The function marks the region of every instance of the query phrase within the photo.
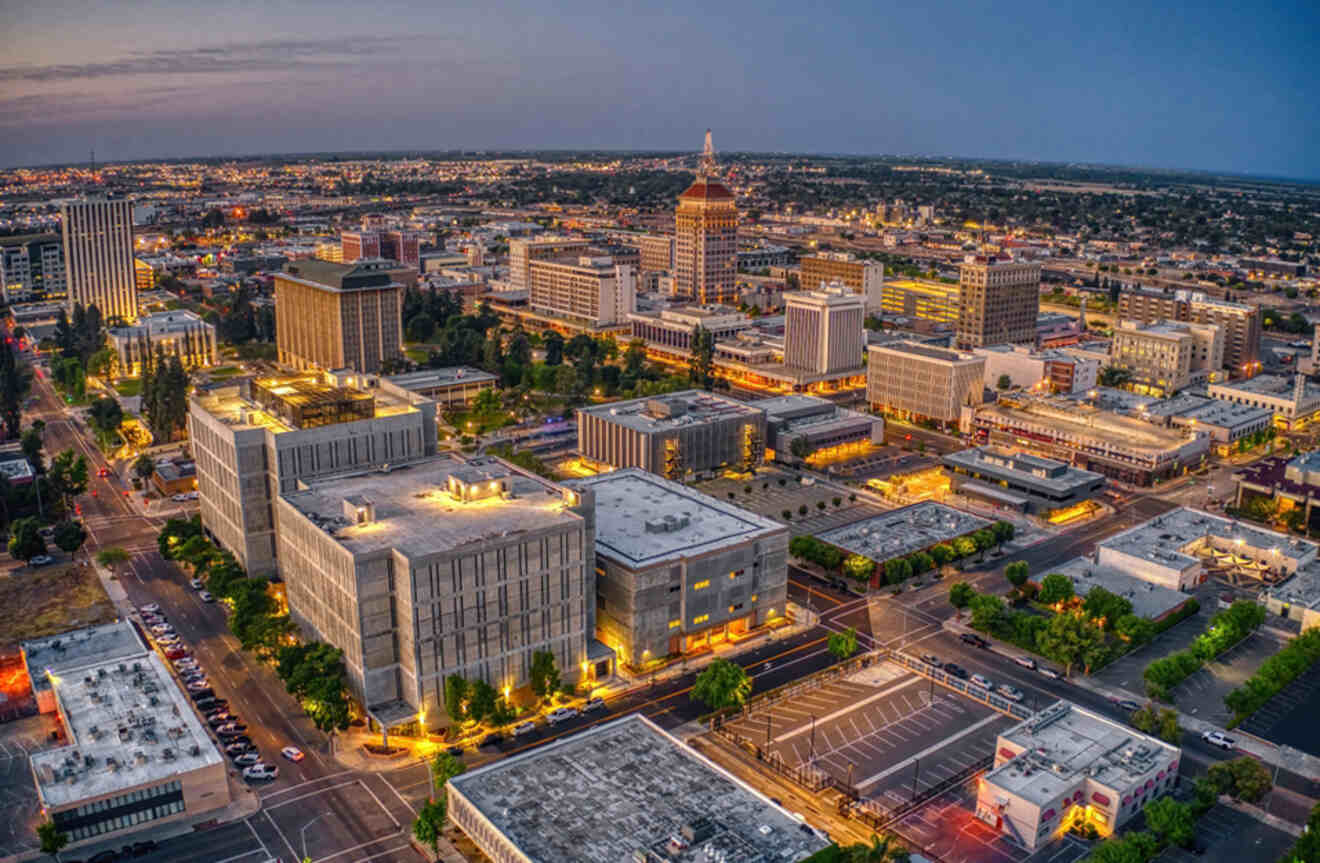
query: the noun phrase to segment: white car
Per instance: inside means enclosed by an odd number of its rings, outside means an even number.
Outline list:
[[[148,613],[155,613],[160,611],[160,606],[156,603],[150,603],[139,607],[139,611],[145,614]]]
[[[299,748],[292,746],[287,746],[281,749],[282,756],[291,761],[296,762],[300,762],[305,758],[304,754]]]
[[[156,640],[159,645],[166,646],[176,644],[180,642],[180,637],[174,633],[159,634]]]
[[[979,674],[973,674],[969,680],[972,684],[988,691],[992,691],[994,687],[993,683],[987,678]]]
[[[190,581],[190,586],[195,590],[199,590],[203,589],[204,585],[201,579],[197,578],[192,578]]]
[[[528,721],[519,724],[515,727],[513,732],[515,736],[522,736],[536,732],[536,726],[534,722]]]
[[[243,777],[250,780],[267,780],[276,778],[279,772],[277,767],[263,763],[258,763],[248,767],[243,770]]]
[[[191,657],[185,657],[175,661],[175,667],[181,671],[198,670],[200,667],[198,662]]]
[[[260,762],[260,755],[256,752],[244,752],[233,756],[234,763],[239,766],[252,766]]]
[[[200,590],[197,596],[204,602],[209,603],[214,601],[214,597],[210,592],[205,590]]]
[[[1225,750],[1231,750],[1235,748],[1236,743],[1235,739],[1229,737],[1217,731],[1206,731],[1201,734],[1202,740],[1210,744]]]
[[[185,502],[187,499],[186,495],[180,493],[172,496],[171,499],[174,502]]]
[[[174,628],[169,623],[162,623],[151,626],[152,632],[161,635],[169,634],[174,632]]]
[[[1023,667],[1033,670],[1037,670],[1037,663],[1034,658],[1027,656],[1014,656],[1014,662]]]
[[[1051,679],[1057,680],[1062,679],[1062,674],[1058,671],[1052,668],[1041,666],[1038,670],[1041,675]]]
[[[200,496],[199,491],[191,491],[184,494],[185,500],[198,500]]]
[[[1002,684],[997,689],[998,693],[1003,697],[1015,702],[1023,701],[1024,695],[1022,691],[1010,685]]]
[[[54,558],[46,554],[40,554],[31,558],[28,562],[29,566],[36,567],[48,565],[53,562]]]
[[[562,707],[554,710],[547,714],[547,720],[551,725],[556,725],[562,722],[567,721],[578,716],[579,712],[575,708],[567,707]]]

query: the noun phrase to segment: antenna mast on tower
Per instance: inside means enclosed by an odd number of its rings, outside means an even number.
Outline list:
[[[704,147],[700,162],[699,172],[699,176],[703,178],[709,178],[715,176],[717,172],[717,167],[715,159],[715,152],[713,146],[711,129],[707,129],[705,135]]]

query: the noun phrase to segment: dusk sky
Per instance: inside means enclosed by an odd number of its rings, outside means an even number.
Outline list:
[[[698,149],[709,125],[719,150],[921,154],[1112,163],[1320,178],[1320,111],[1317,96],[1320,5],[1312,0],[1265,3],[1114,0],[1102,3],[850,0],[846,2],[507,2],[292,2],[288,0],[1,1],[6,22],[0,98],[0,166],[84,161],[93,146],[99,160],[361,149]]]

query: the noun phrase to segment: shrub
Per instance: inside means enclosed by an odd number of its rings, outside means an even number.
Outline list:
[[[785,509],[781,511],[781,515],[784,520],[787,521],[791,520],[792,513],[789,509]]]
[[[1311,629],[1299,635],[1280,651],[1266,660],[1252,677],[1227,695],[1223,701],[1239,720],[1255,712],[1284,687],[1320,659],[1320,629]]]

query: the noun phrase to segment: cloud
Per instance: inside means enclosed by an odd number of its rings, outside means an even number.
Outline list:
[[[27,82],[46,83],[93,80],[102,78],[141,75],[199,75],[267,70],[288,70],[298,67],[347,65],[367,59],[390,59],[407,43],[421,41],[434,45],[438,41],[448,41],[454,37],[430,35],[399,35],[395,36],[360,36],[318,40],[275,40],[263,42],[144,52],[133,52],[114,60],[76,64],[22,65],[0,66],[0,82]]]

